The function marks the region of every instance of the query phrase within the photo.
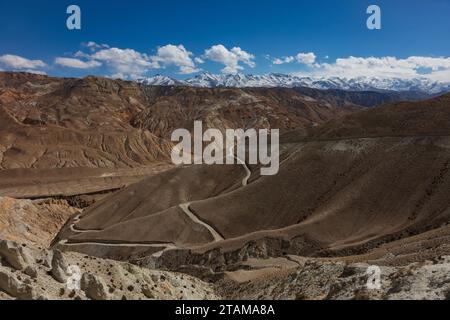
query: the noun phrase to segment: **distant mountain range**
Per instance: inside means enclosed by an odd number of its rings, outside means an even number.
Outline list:
[[[335,89],[355,91],[409,91],[424,92],[430,94],[437,94],[450,91],[450,82],[446,83],[433,81],[425,77],[421,77],[409,79],[393,78],[364,77],[352,78],[330,77],[301,77],[290,75],[274,73],[263,75],[247,75],[243,74],[227,75],[217,75],[209,73],[203,73],[183,81],[161,75],[157,75],[153,77],[139,79],[138,82],[148,85],[173,86],[189,86],[210,88],[219,87],[263,87],[267,88],[276,87],[292,88],[297,87],[305,87],[319,89]]]

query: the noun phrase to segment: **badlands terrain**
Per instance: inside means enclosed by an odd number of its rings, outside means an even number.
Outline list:
[[[20,73],[0,73],[0,277],[0,299],[391,299],[447,299],[450,295],[450,94],[444,94],[416,102],[417,94],[289,88],[202,88],[182,86],[155,86],[102,78],[64,79]],[[258,166],[242,163],[224,166],[198,165],[175,167],[170,162],[172,130],[179,128],[192,129],[195,120],[202,120],[205,127],[223,129],[232,128],[281,129],[280,172],[274,176],[261,176]],[[67,290],[65,282],[75,264],[83,272],[80,290]],[[381,271],[381,288],[371,291],[367,286],[369,266],[378,266]]]

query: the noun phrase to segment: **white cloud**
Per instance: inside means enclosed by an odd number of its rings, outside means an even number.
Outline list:
[[[272,64],[277,65],[295,62],[305,65],[307,69],[300,72],[294,73],[294,75],[305,76],[317,76],[330,77],[335,76],[349,78],[353,78],[365,76],[369,77],[392,78],[404,78],[425,77],[435,81],[446,82],[450,82],[450,57],[433,57],[413,56],[406,58],[398,58],[390,56],[382,57],[356,57],[352,56],[345,58],[337,58],[334,63],[318,63],[316,54],[310,52],[308,53],[300,53],[295,56],[289,56],[272,59]],[[324,57],[329,60],[329,55]]]
[[[314,53],[310,52],[308,53],[301,53],[297,54],[296,59],[298,62],[303,64],[310,65],[314,64],[316,60],[316,56]]]
[[[154,61],[147,55],[136,51],[132,49],[109,48],[101,50],[91,55],[92,59],[102,62],[108,66],[113,72],[115,77],[135,79],[143,76],[148,71],[151,69],[159,69],[160,65]]]
[[[428,77],[429,78],[432,80],[445,83],[450,83],[450,68],[446,69],[432,72]]]
[[[198,57],[197,57],[194,59],[197,64],[204,64],[205,62],[202,58]]]
[[[87,61],[83,61],[79,59],[59,57],[55,59],[55,63],[59,65],[72,68],[83,69],[88,69],[92,68],[99,67],[103,64],[102,63],[94,60]]]
[[[205,51],[204,57],[212,61],[221,63],[226,66],[222,70],[223,73],[229,73],[233,74],[239,72],[239,70],[244,70],[243,66],[239,64],[241,62],[253,68],[256,64],[253,60],[255,56],[245,51],[238,47],[235,47],[230,50],[220,44],[211,47]]]
[[[169,44],[158,48],[156,56],[151,57],[151,60],[159,65],[167,66],[172,65],[179,67],[179,73],[183,74],[187,74],[194,73],[200,71],[196,67],[192,59],[193,53],[186,50],[182,44],[177,46]]]
[[[89,59],[91,58],[90,54],[82,52],[83,51],[77,51],[73,56],[76,58],[84,58]]]
[[[100,50],[90,55],[80,52],[75,53],[75,57],[88,57],[92,62],[103,63],[113,71],[113,77],[118,78],[135,79],[143,76],[149,71],[153,69],[160,69],[168,66],[173,65],[179,68],[179,73],[184,74],[194,73],[199,71],[193,60],[193,53],[189,51],[182,45],[177,46],[169,44],[158,48],[156,55],[152,56],[131,49],[109,48]],[[84,64],[75,63],[75,61],[70,61],[74,64],[84,66]]]
[[[19,69],[19,70],[26,69],[34,69],[46,67],[46,64],[41,60],[32,60],[15,55],[8,54],[6,55],[0,56],[0,64],[1,64],[8,68]]]
[[[359,77],[363,76],[389,78],[389,77],[408,78],[423,76],[435,80],[450,82],[450,57],[426,57],[414,56],[402,59],[394,57],[357,57],[351,56],[347,58],[339,58],[333,63],[314,63],[311,68],[307,73],[311,75],[322,76],[337,76],[351,78]],[[299,74],[305,75],[305,71]],[[423,69],[428,72],[423,73]]]
[[[411,64],[424,68],[429,68],[433,70],[433,71],[437,71],[443,68],[448,69],[450,68],[450,57],[445,58],[427,57],[413,56],[408,58],[407,57],[406,61]]]
[[[231,49],[231,52],[235,54],[238,58],[239,61],[241,61],[249,66],[253,68],[256,66],[255,62],[252,60],[256,57],[255,56],[243,50],[239,47],[235,47]]]
[[[101,49],[106,49],[110,48],[110,46],[106,44],[99,44],[93,41],[89,41],[89,42],[82,43],[82,45],[88,48],[92,51],[95,51]]]
[[[278,65],[290,63],[294,61],[296,59],[292,56],[288,56],[288,57],[279,58],[275,58],[273,61],[273,64]]]
[[[296,62],[307,65],[312,65],[315,63],[316,59],[317,58],[315,54],[311,52],[307,53],[298,53],[295,57],[293,56],[288,56],[281,58],[275,58],[272,62],[273,64],[278,65],[291,63],[296,61]]]

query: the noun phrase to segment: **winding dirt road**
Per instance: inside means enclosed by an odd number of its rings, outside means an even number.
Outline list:
[[[72,246],[89,245],[109,247],[133,247],[156,248],[160,248],[164,249],[156,252],[157,253],[155,253],[151,255],[155,257],[159,257],[165,252],[171,250],[177,249],[178,247],[173,244],[157,244],[135,243],[131,243],[115,244],[96,242],[69,243],[68,242],[67,240],[63,240],[58,243],[61,245],[68,246],[68,247]]]
[[[97,242],[68,243],[68,240],[62,240],[58,243],[61,245],[71,247],[69,246],[91,245],[109,247],[141,247],[156,248],[160,248],[164,249],[152,254],[153,257],[159,257],[165,252],[171,250],[179,248],[172,243],[151,244],[147,243],[127,243],[117,244]],[[81,214],[78,215],[74,217],[73,222],[69,227],[70,230],[75,233],[91,233],[100,232],[104,230],[83,230],[79,229],[75,226],[81,219]]]
[[[190,207],[191,203],[184,203],[186,204],[181,204],[180,207],[185,214],[195,223],[203,226],[210,232],[213,237],[215,242],[223,241],[224,239],[215,229],[206,223],[202,221],[191,211]]]
[[[178,248],[175,244],[171,243],[152,244],[144,243],[128,243],[118,244],[112,243],[92,242],[74,243],[70,243],[66,240],[59,241],[59,245],[70,246],[91,245],[113,247],[140,247],[159,248],[163,248],[163,250],[156,252],[151,256],[157,257],[161,256],[164,252]],[[219,242],[225,240],[212,226],[200,220],[198,216],[190,209],[192,202],[181,204],[179,206],[183,213],[196,224],[198,224],[206,228],[211,234],[215,242]],[[246,172],[246,176],[242,179],[242,185],[243,187],[247,186],[252,173],[246,162],[242,160],[233,153],[234,146],[229,149],[229,156],[230,156],[237,160],[238,164],[242,164]],[[76,225],[81,219],[81,214],[74,217],[73,222],[69,227],[70,230],[75,233],[90,233],[101,232],[104,230],[82,230],[77,228]]]
[[[200,220],[196,214],[190,209],[192,202],[181,204],[179,206],[184,213],[195,223],[203,226],[210,232],[214,239],[214,242],[219,242],[225,240],[212,226]],[[246,176],[242,179],[242,185],[243,187],[247,186],[252,173],[246,162],[242,160],[237,156],[233,153],[234,146],[229,148],[228,156],[230,156],[237,160],[238,164],[242,164],[246,172]]]
[[[243,165],[245,170],[247,174],[245,178],[243,179],[242,184],[243,187],[247,186],[252,173],[245,161],[241,160],[238,156],[234,154],[233,149],[234,151],[234,146],[231,146],[229,150],[229,154],[227,154],[237,160],[238,163]]]

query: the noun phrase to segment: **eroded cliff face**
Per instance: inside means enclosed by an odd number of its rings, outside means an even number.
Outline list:
[[[167,159],[171,149],[171,143],[163,140],[147,131],[134,128],[125,121],[126,117],[121,114],[126,111],[122,108],[103,108],[102,104],[107,102],[97,102],[94,94],[86,92],[86,99],[79,98],[77,94],[57,95],[58,87],[66,85],[62,83],[51,87],[54,91],[43,94],[39,87],[34,86],[29,90],[36,90],[29,93],[25,90],[25,97],[11,101],[3,99],[8,89],[3,88],[0,113],[1,131],[0,146],[0,165],[1,169],[30,168],[44,169],[55,168],[125,168],[136,167]],[[94,101],[86,102],[89,98]]]
[[[56,234],[71,216],[82,211],[78,208],[70,206],[66,200],[45,199],[39,200],[21,200],[5,197],[0,197],[0,238],[6,240],[17,241],[23,243],[37,245],[44,247],[48,247]]]

